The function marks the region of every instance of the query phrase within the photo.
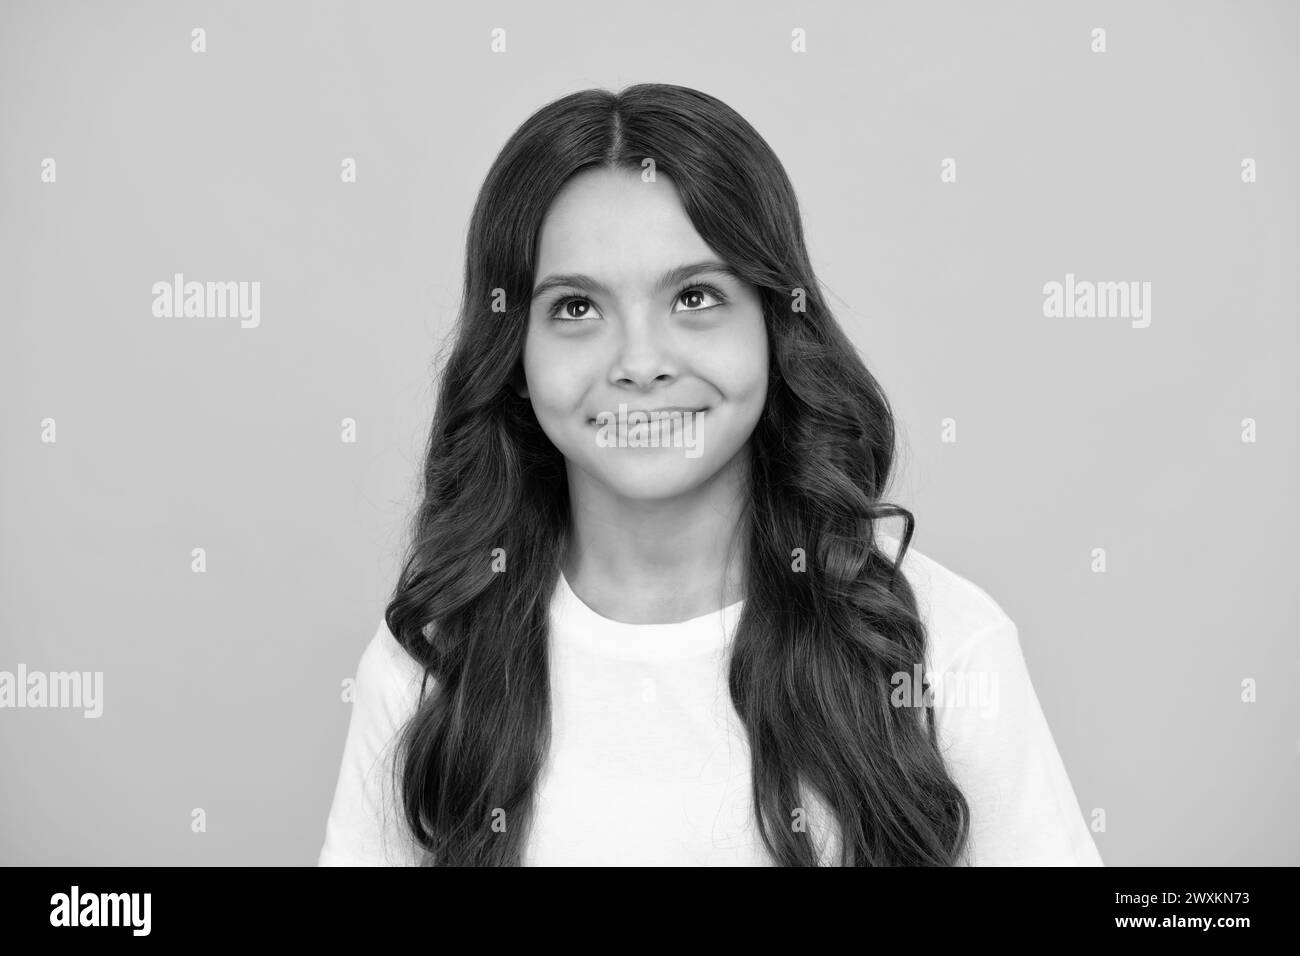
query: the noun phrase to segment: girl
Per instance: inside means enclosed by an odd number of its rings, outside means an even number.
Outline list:
[[[829,312],[808,259],[796,197],[778,158],[746,120],[715,98],[684,87],[652,84],[569,95],[539,110],[511,137],[488,173],[469,225],[462,313],[427,446],[423,494],[405,567],[376,634],[360,658],[353,709],[320,865],[814,865],[1101,864],[1027,673],[1014,622],[978,587],[910,548],[912,514],[881,501],[891,470],[895,427],[886,398]],[[877,524],[890,516],[905,519],[901,542]]]

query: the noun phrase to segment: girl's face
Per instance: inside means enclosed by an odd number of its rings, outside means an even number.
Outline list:
[[[768,367],[767,335],[757,290],[731,274],[694,229],[669,178],[658,172],[654,182],[644,182],[637,170],[596,169],[577,174],[560,192],[543,221],[523,362],[527,393],[540,425],[568,462],[570,486],[596,482],[618,497],[631,500],[667,499],[692,491],[738,463],[765,404]],[[619,426],[620,403],[630,412],[676,409],[685,412],[668,427],[642,429]]]

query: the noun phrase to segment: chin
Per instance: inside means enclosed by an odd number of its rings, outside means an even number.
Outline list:
[[[697,458],[685,458],[681,449],[674,448],[652,449],[619,448],[604,450],[608,453],[596,461],[588,461],[588,469],[591,475],[620,497],[636,501],[668,500],[688,493],[705,484],[716,468],[708,455]]]

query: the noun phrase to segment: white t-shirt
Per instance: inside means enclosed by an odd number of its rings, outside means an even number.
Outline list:
[[[524,865],[773,865],[757,834],[751,803],[748,743],[727,691],[726,651],[744,602],[681,623],[640,625],[613,622],[584,605],[561,574],[551,604],[552,743],[537,793],[532,832],[524,853]],[[910,547],[903,566],[928,631],[926,672],[935,687],[934,708],[944,760],[971,807],[970,865],[1103,865],[1027,672],[1015,624],[983,590]],[[416,865],[419,859],[389,782],[396,733],[416,708],[423,673],[382,622],[358,662],[354,703],[318,865]],[[827,863],[836,861],[836,834],[813,795],[805,820]],[[877,532],[890,558],[897,554],[898,540]],[[920,688],[919,680],[900,680],[894,693]]]

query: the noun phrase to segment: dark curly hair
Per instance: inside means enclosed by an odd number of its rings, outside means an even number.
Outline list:
[[[881,502],[894,459],[895,427],[888,400],[827,308],[811,268],[795,193],[777,156],[748,122],[717,98],[678,85],[640,84],[617,93],[595,89],[568,95],[536,111],[510,138],[492,165],[474,207],[467,242],[463,303],[451,353],[444,367],[425,458],[423,493],[404,566],[385,616],[390,630],[426,671],[419,707],[401,733],[394,773],[404,818],[429,865],[520,865],[538,781],[550,744],[548,610],[569,537],[569,502],[564,459],[513,386],[520,378],[540,225],[554,197],[571,176],[594,167],[641,169],[646,157],[669,176],[696,231],[761,297],[771,359],[766,406],[750,440],[748,499],[743,526],[745,600],[728,663],[730,697],[749,739],[754,812],[763,843],[776,865],[823,864],[809,833],[790,822],[812,793],[833,816],[844,866],[955,865],[968,840],[970,807],[941,760],[932,708],[891,706],[891,676],[923,663],[927,636],[911,587],[900,570],[915,524],[908,510]],[[877,519],[900,516],[906,521],[896,559],[888,560],[877,537]],[[500,547],[510,556],[510,574],[493,573],[490,556]],[[510,310],[492,311],[493,291],[503,289]],[[806,569],[791,570],[796,547],[806,555]],[[492,825],[503,810],[512,824],[503,830]]]

